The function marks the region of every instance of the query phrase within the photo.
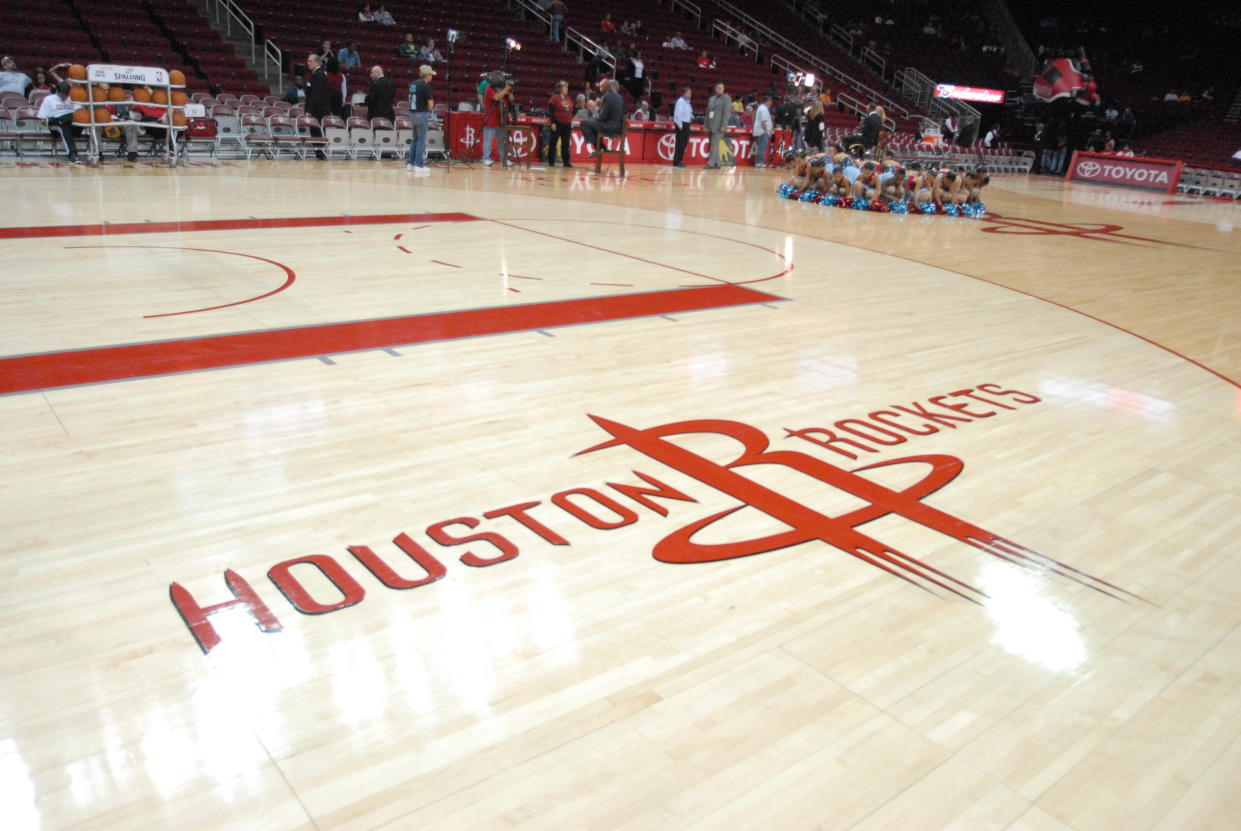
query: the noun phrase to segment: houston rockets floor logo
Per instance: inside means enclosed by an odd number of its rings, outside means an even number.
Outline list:
[[[928,504],[925,499],[955,480],[965,468],[961,459],[944,453],[911,455],[845,467],[798,450],[772,449],[766,433],[738,421],[711,419],[688,420],[641,428],[592,414],[593,422],[611,437],[574,455],[628,448],[739,503],[724,510],[695,518],[655,542],[650,555],[663,563],[702,564],[758,555],[816,540],[927,592],[943,592],[979,604],[988,596],[969,583],[858,529],[885,516],[902,518],[1042,577],[1072,582],[1118,600],[1142,599],[1122,588]],[[1041,401],[1038,397],[992,384],[981,384],[905,405],[893,405],[822,427],[788,430],[785,439],[800,439],[824,451],[853,460],[919,438],[951,430]],[[650,475],[634,470],[642,484],[607,482],[604,487],[574,487],[555,493],[535,517],[542,500],[529,500],[481,513],[482,520],[515,522],[549,545],[568,546],[565,523],[603,530],[619,528],[639,521],[638,507],[666,519],[671,511],[661,500],[695,503],[700,501]],[[297,612],[314,615],[333,612],[362,602],[367,590],[334,556],[313,553],[283,561],[271,567],[266,575]],[[247,612],[263,632],[281,631],[279,619],[246,579],[230,569],[223,576],[233,599],[204,607],[179,583],[170,584],[171,601],[205,653],[220,644],[222,638],[207,618],[223,611]],[[457,559],[470,568],[488,567],[516,558],[522,551],[503,528],[479,530],[481,518],[461,516],[428,525],[423,533],[440,547],[487,544],[497,553],[468,550]],[[349,545],[346,550],[384,588],[408,591],[444,579],[448,567],[425,545],[403,532],[392,541],[423,573],[410,579],[366,545]],[[746,475],[746,467],[775,467],[804,476],[861,501],[861,506],[832,517]],[[699,542],[696,536],[744,509],[755,509],[786,528],[757,538],[718,543]],[[722,461],[694,452],[672,439],[692,434],[726,438],[737,447]],[[867,475],[875,471],[908,466],[920,470],[922,478],[900,490],[887,487]],[[293,570],[315,569],[341,595],[327,600],[313,596]]]

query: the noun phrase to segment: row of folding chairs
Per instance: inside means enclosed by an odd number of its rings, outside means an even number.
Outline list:
[[[382,118],[368,120],[356,117],[345,120],[331,115],[320,121],[309,115],[296,116],[276,115],[268,117],[257,115],[234,116],[217,115],[200,121],[215,125],[209,134],[194,135],[199,130],[191,130],[185,139],[189,152],[205,149],[217,156],[232,155],[252,159],[256,157],[273,159],[288,158],[304,159],[321,152],[328,158],[364,159],[405,158],[413,135],[413,121],[407,117],[399,117],[394,121]],[[444,151],[443,130],[437,127],[428,132],[428,152],[435,153]]]
[[[1183,193],[1207,196],[1227,197],[1235,200],[1241,198],[1241,172],[1232,172],[1208,169],[1198,169],[1186,167],[1183,171],[1177,190]]]

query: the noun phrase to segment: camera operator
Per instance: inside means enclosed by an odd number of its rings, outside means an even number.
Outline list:
[[[500,161],[507,167],[512,165],[507,157],[508,149],[507,134],[505,127],[508,121],[507,109],[513,98],[513,78],[505,73],[493,72],[488,78],[485,97],[483,128],[483,146],[482,153],[484,166],[492,166],[491,149],[499,136]]]

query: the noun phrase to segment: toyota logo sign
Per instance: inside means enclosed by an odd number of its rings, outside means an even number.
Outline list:
[[[657,144],[657,151],[661,159],[665,161],[670,161],[674,158],[675,148],[675,135],[670,133],[660,137]]]
[[[1079,163],[1077,169],[1077,174],[1086,178],[1093,178],[1099,175],[1102,169],[1101,165],[1097,162],[1087,160]]]

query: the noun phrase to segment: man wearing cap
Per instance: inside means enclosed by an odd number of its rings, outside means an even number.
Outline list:
[[[0,93],[17,93],[26,96],[32,83],[31,78],[24,73],[19,71],[13,58],[5,55],[0,62]]]
[[[434,107],[433,92],[430,81],[436,74],[431,66],[424,64],[419,67],[419,79],[410,85],[410,94],[411,118],[413,122],[413,132],[407,162],[407,170],[426,169],[427,139],[430,115]]]

